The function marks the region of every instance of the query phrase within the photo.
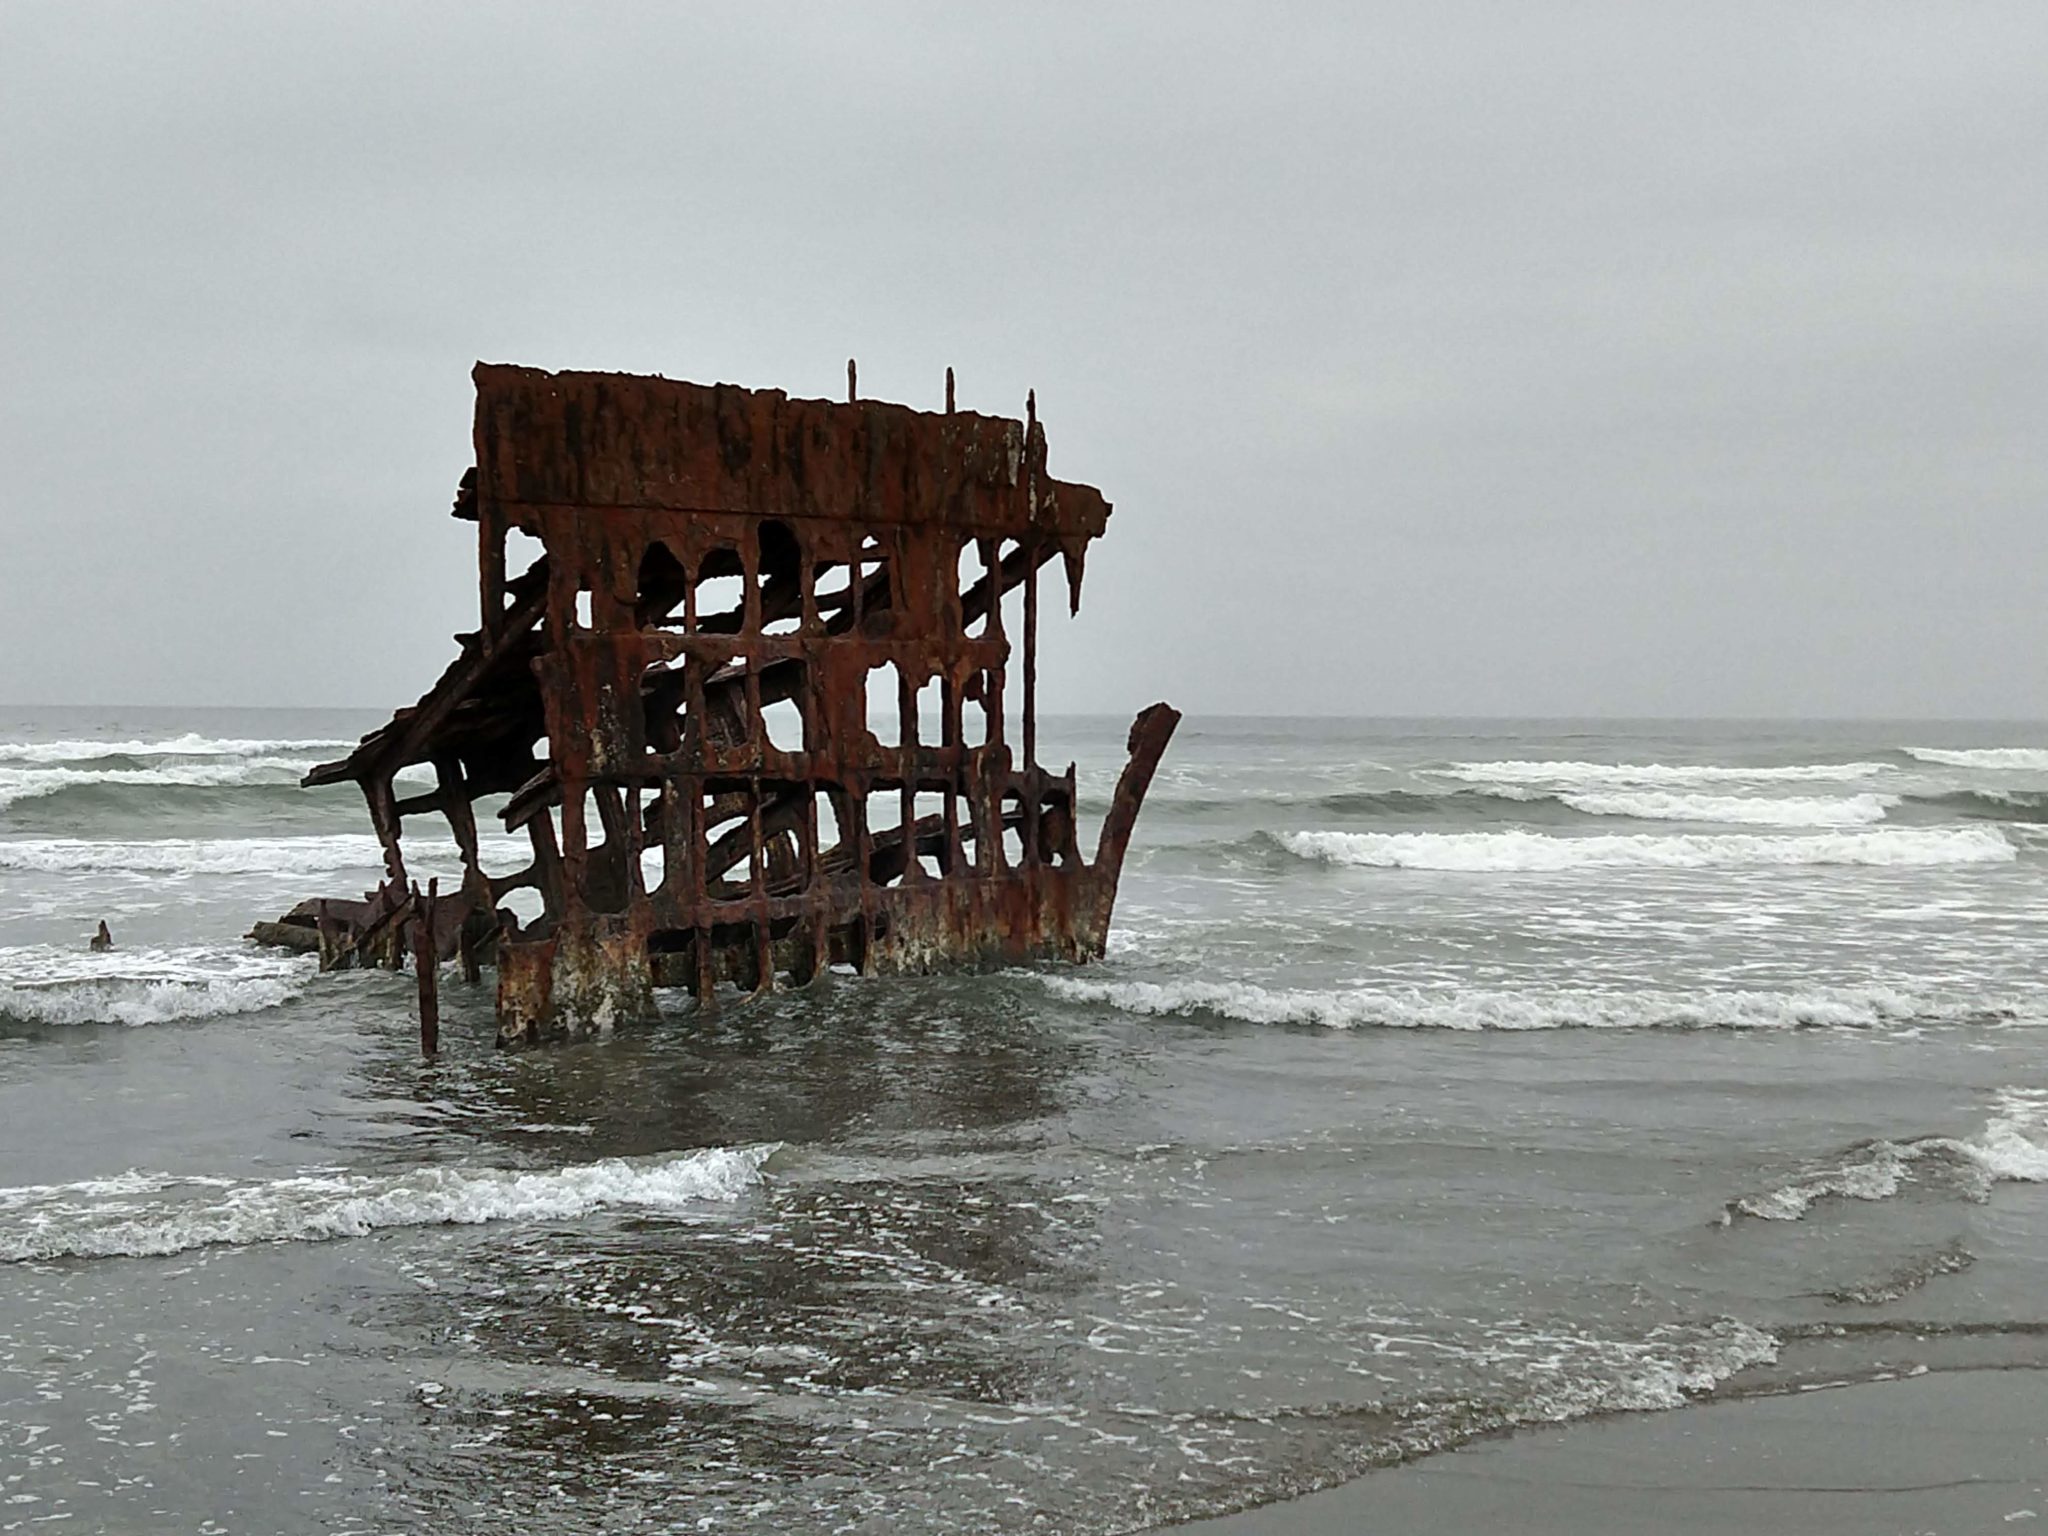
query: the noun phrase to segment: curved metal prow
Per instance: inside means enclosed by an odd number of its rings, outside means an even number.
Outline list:
[[[1135,719],[1127,741],[1128,761],[1118,781],[1111,806],[1101,831],[1092,867],[1114,881],[1121,867],[1135,822],[1158,764],[1182,717],[1179,711],[1161,701],[1141,711]]]

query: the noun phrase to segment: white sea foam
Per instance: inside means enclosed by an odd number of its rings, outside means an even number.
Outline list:
[[[0,984],[0,1017],[46,1025],[72,1025],[106,1023],[140,1025],[241,1014],[274,1007],[297,996],[302,988],[290,982],[263,978],[225,978],[208,981],[138,981],[118,979],[81,983],[66,987],[23,987]]]
[[[1676,1408],[1711,1391],[1744,1369],[1776,1360],[1781,1346],[1774,1336],[1730,1317],[1704,1328],[1661,1326],[1639,1342],[1608,1341],[1567,1332],[1533,1332],[1507,1349],[1481,1349],[1479,1357],[1507,1368],[1530,1391],[1527,1406],[1513,1416],[1520,1421],[1566,1421],[1598,1413],[1657,1411]]]
[[[194,1187],[233,1188],[236,1180],[201,1176],[185,1176],[131,1169],[124,1173],[62,1184],[30,1185],[0,1188],[0,1213],[70,1201],[107,1199],[156,1193],[182,1185]]]
[[[0,742],[0,761],[39,763],[72,763],[97,761],[110,757],[243,757],[291,753],[302,755],[356,746],[353,740],[331,739],[222,739],[187,733],[176,737],[156,740],[108,740],[76,739],[41,742]]]
[[[1769,1220],[1796,1220],[1825,1197],[1878,1201],[1892,1197],[1914,1176],[1918,1164],[1934,1159],[1963,1171],[1962,1192],[1980,1200],[1997,1182],[2048,1182],[2048,1090],[2008,1088],[1994,1096],[1991,1116],[1978,1136],[1967,1138],[1929,1137],[1903,1142],[1880,1140],[1864,1144],[1838,1163],[1807,1171],[1772,1189],[1730,1202],[1723,1219],[1744,1215]]]
[[[1258,1024],[1320,1026],[1337,1029],[1382,1028],[1523,1031],[1573,1028],[1774,1029],[1821,1026],[1867,1028],[1921,1016],[1929,1005],[1909,995],[1878,989],[1831,988],[1797,992],[1744,991],[1515,992],[1444,988],[1313,990],[1263,987],[1251,983],[1180,980],[1163,983],[1103,980],[1062,974],[1029,972],[1034,979],[1059,996],[1075,1001],[1104,1003],[1126,1012],[1159,1016],[1210,1014]]]
[[[364,834],[334,834],[317,836],[271,838],[169,839],[127,841],[52,839],[0,841],[0,871],[55,873],[126,873],[172,875],[265,874],[298,874],[379,868],[382,855],[375,837]],[[416,855],[453,856],[453,845],[407,840],[408,861]]]
[[[1997,748],[1951,749],[1910,747],[1905,749],[1910,756],[1925,762],[1947,766],[2000,770],[2021,770],[2048,771],[2048,748]]]
[[[1760,1194],[1744,1197],[1732,1203],[1730,1212],[1770,1220],[1795,1220],[1804,1214],[1816,1201],[1829,1197],[1874,1201],[1894,1196],[1907,1176],[1912,1155],[1906,1147],[1887,1141],[1869,1143],[1855,1155],[1835,1165],[1807,1171],[1795,1179]]]
[[[1886,765],[1875,762],[1752,766],[1705,764],[1621,764],[1566,760],[1506,760],[1483,762],[1462,762],[1423,771],[1470,782],[1521,785],[1587,786],[1650,786],[1795,781],[1844,781],[1871,778],[1886,771]]]
[[[143,787],[235,787],[262,784],[295,784],[311,764],[311,759],[264,756],[232,762],[178,762],[147,768],[78,768],[68,767],[0,768],[0,809],[22,800],[48,796],[78,787],[100,785]]]
[[[2007,1088],[1995,1096],[1993,1114],[1980,1136],[1952,1143],[1955,1150],[1971,1160],[1993,1180],[2017,1182],[2048,1182],[2048,1089]]]
[[[1835,827],[1866,825],[1884,820],[1888,808],[1899,803],[1896,797],[1869,792],[1843,797],[1782,797],[1708,794],[1641,789],[1560,793],[1557,798],[1563,804],[1582,813],[1636,819],[1775,826]]]
[[[734,1149],[716,1148],[642,1159],[611,1159],[543,1171],[461,1166],[416,1169],[394,1174],[315,1172],[266,1181],[191,1178],[137,1171],[111,1179],[0,1189],[0,1261],[173,1254],[201,1246],[343,1238],[395,1227],[577,1219],[608,1207],[683,1212],[710,1202],[731,1202],[760,1181],[762,1166],[777,1148],[773,1144]]]
[[[272,1007],[299,995],[313,967],[310,959],[268,951],[210,948],[117,950],[104,955],[40,945],[0,949],[0,1017],[44,1025],[126,1024],[132,1026],[246,1013]]]
[[[1815,865],[1926,866],[2012,861],[2018,850],[1994,828],[1887,829],[1794,836],[1704,834],[1559,836],[1524,830],[1464,833],[1362,833],[1314,831],[1283,834],[1277,841],[1300,858],[1341,865],[1474,872],[1548,872],[1610,868],[1687,869]]]

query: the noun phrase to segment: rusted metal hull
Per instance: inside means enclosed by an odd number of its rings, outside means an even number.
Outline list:
[[[314,912],[324,964],[397,963],[423,911],[408,887],[400,838],[406,815],[444,814],[465,858],[462,892],[441,898],[429,949],[443,956],[495,945],[501,1044],[574,1037],[651,1016],[656,986],[767,988],[844,964],[870,974],[1099,957],[1133,820],[1179,715],[1163,704],[1142,713],[1093,858],[1078,849],[1076,781],[1036,763],[1038,572],[1057,556],[1076,606],[1088,542],[1103,531],[1110,508],[1095,489],[1051,479],[1034,410],[1024,421],[611,375],[561,374],[479,365],[475,468],[456,505],[479,525],[481,624],[434,691],[307,782],[358,781],[385,849],[386,883],[344,921],[333,902]],[[532,861],[517,873],[486,874],[478,854],[474,801],[505,793],[504,825],[528,834]],[[419,762],[436,768],[435,792],[401,800],[395,774]],[[522,887],[539,893],[541,914],[520,925],[499,903]],[[522,574],[507,575],[508,539],[518,532],[542,551]]]

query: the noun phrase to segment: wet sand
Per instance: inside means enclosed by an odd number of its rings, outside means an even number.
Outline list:
[[[2015,1369],[1949,1372],[1522,1432],[1362,1478],[1318,1495],[1176,1528],[1185,1536],[1331,1536],[1335,1533],[1519,1533],[1666,1532],[1689,1536],[1746,1536],[1758,1532],[1798,1532],[1805,1536],[2048,1531],[2048,1372]]]

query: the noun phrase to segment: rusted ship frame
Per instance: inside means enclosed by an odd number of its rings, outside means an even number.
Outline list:
[[[383,850],[385,882],[363,902],[309,901],[271,930],[317,931],[323,968],[459,957],[474,980],[478,954],[496,952],[499,1043],[519,1046],[652,1016],[654,986],[766,988],[844,963],[868,974],[1100,956],[1127,844],[1146,788],[1180,716],[1162,703],[1140,713],[1092,861],[1078,849],[1074,768],[1054,776],[1036,762],[1038,573],[1057,557],[1077,609],[1088,543],[1102,533],[1111,507],[1095,488],[1052,479],[1034,403],[1023,421],[954,410],[950,371],[944,413],[855,398],[839,404],[723,385],[478,364],[474,465],[454,509],[479,527],[481,622],[434,688],[306,784],[358,783]],[[409,882],[400,838],[408,816],[445,816],[464,866],[461,891],[427,901]],[[504,794],[503,825],[528,834],[531,863],[495,876],[481,866],[475,801]],[[1009,741],[1004,722],[1012,644],[1002,598],[1021,586],[1021,740]],[[522,887],[538,893],[542,913],[522,926],[500,903]],[[539,552],[522,573],[508,571],[508,535],[538,539]],[[398,773],[431,764],[437,787],[402,797]],[[431,963],[422,974],[423,1039],[432,1007]]]

